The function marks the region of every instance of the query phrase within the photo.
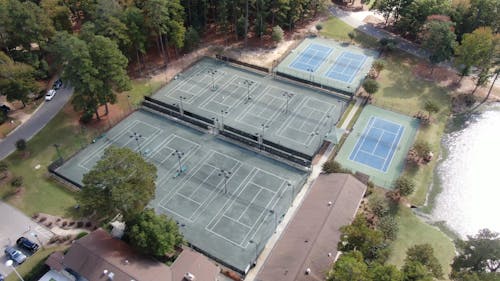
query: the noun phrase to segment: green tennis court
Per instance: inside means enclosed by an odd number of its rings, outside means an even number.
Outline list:
[[[379,186],[391,189],[394,181],[399,177],[404,167],[407,154],[413,144],[419,125],[419,120],[401,114],[386,110],[371,105],[367,105],[363,110],[355,125],[335,159],[344,167],[354,171],[361,172],[370,176],[370,180]]]
[[[269,141],[307,155],[311,156],[315,154],[323,140],[334,128],[345,109],[347,102],[346,98],[319,90],[275,79],[271,76],[237,67],[211,58],[204,58],[182,73],[170,83],[158,91],[152,98],[167,104],[198,115],[212,121],[215,127],[230,126],[244,132],[253,137],[259,136],[263,138],[264,142]]]
[[[140,110],[134,113],[115,126],[103,136],[67,161],[56,172],[81,185],[83,175],[90,170],[101,157],[105,149],[112,145],[127,147],[139,152],[158,169],[157,187],[155,198],[150,204],[158,213],[163,213],[175,219],[188,242],[206,254],[243,273],[247,270],[255,259],[256,251],[260,252],[288,209],[293,199],[305,182],[308,173],[229,143],[208,134],[186,127],[154,113]]]
[[[334,89],[350,95],[354,94],[360,86],[371,67],[373,60],[378,56],[375,51],[364,49],[345,43],[341,43],[331,40],[319,38],[306,38],[303,42],[286,57],[274,70],[275,72],[289,76],[295,77],[301,80],[310,82]]]

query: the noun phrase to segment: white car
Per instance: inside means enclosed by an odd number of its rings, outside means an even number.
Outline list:
[[[52,100],[54,97],[56,93],[56,90],[52,89],[48,91],[45,96],[45,100],[48,101]]]

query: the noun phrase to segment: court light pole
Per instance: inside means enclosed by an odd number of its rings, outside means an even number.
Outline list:
[[[216,73],[217,75],[217,70],[215,69],[209,69],[208,72],[211,76],[212,80],[212,85],[211,90],[214,91],[216,90],[215,86],[215,82],[214,77]]]
[[[231,171],[223,170],[225,169],[220,169],[218,175],[219,176],[223,176],[224,190],[224,194],[227,194],[227,182],[228,180],[231,176],[232,172]]]
[[[140,148],[140,144],[139,140],[143,138],[142,135],[135,132],[132,132],[132,135],[129,135],[129,137],[135,139],[135,140],[137,144],[137,148],[140,155],[142,156],[142,154]]]
[[[254,82],[250,80],[245,79],[243,82],[243,84],[247,86],[247,96],[246,100],[247,102],[251,100],[249,88],[250,88],[250,86],[254,84]]]
[[[177,150],[176,150],[170,155],[175,156],[176,156],[178,160],[179,169],[178,171],[180,175],[182,172],[182,164],[181,160],[184,155],[184,153]]]
[[[293,184],[292,186],[290,182],[287,182],[287,186],[291,191],[290,202],[290,206],[293,206],[293,201],[295,193],[294,188]]]
[[[286,91],[281,95],[284,96],[286,99],[286,106],[285,113],[288,113],[289,101],[294,95],[293,93],[287,92]]]
[[[179,96],[179,103],[180,107],[179,107],[181,115],[183,115],[184,111],[183,104],[183,100],[186,100],[187,98],[183,96]]]
[[[5,264],[7,267],[11,267],[21,281],[25,281],[24,280],[19,273],[15,268],[13,265],[14,262],[13,261],[9,259],[9,260],[6,261]]]

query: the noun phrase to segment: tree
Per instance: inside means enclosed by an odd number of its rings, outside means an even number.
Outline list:
[[[18,139],[15,144],[17,150],[20,151],[25,151],[27,147],[27,142],[23,139]]]
[[[463,39],[460,45],[456,45],[455,48],[456,59],[455,61],[457,66],[461,67],[461,79],[468,74],[472,66],[476,66],[481,69],[488,68],[491,62],[492,53],[494,49],[494,36],[490,27],[481,27],[470,33],[464,34]]]
[[[389,214],[390,209],[389,205],[387,201],[384,197],[377,194],[376,194],[372,196],[371,196],[368,201],[368,205],[373,214],[380,218],[384,217]]]
[[[154,198],[155,186],[155,182],[157,175],[156,167],[152,164],[147,162],[138,154],[127,148],[109,147],[104,151],[104,155],[88,173],[83,176],[83,187],[77,199],[83,211],[87,213],[91,213],[95,212],[101,217],[110,217],[120,213],[127,219],[142,211],[147,204]]]
[[[44,11],[45,13],[51,20],[55,30],[58,31],[66,31],[71,32],[71,25],[70,16],[71,12],[70,9],[59,0],[40,0],[40,6]]]
[[[385,25],[387,26],[389,19],[394,12],[394,11],[399,4],[400,0],[379,0],[377,1],[376,2],[375,9],[377,10],[381,13],[385,20]]]
[[[455,276],[463,272],[468,273],[473,272],[477,273],[492,272],[496,272],[500,271],[500,237],[498,233],[493,232],[488,229],[483,229],[473,236],[467,236],[467,240],[458,239],[455,244],[458,254],[454,259],[452,266],[452,276]]]
[[[377,73],[376,77],[378,77],[381,71],[385,68],[385,64],[383,60],[375,60],[372,65],[373,68],[376,72]]]
[[[330,161],[325,162],[322,167],[322,171],[326,173],[349,173],[351,172],[347,169],[343,168],[339,162],[332,160],[328,160]]]
[[[348,33],[348,37],[350,38],[351,44],[354,39],[355,39],[356,35],[353,31],[352,31]]]
[[[363,83],[363,89],[372,97],[373,94],[377,92],[379,88],[379,84],[376,80],[369,78],[367,78]]]
[[[422,36],[422,46],[430,53],[429,58],[430,61],[433,66],[450,58],[453,54],[453,49],[455,45],[456,40],[456,36],[452,30],[453,26],[451,22],[436,20],[431,20],[426,23],[423,29]],[[433,74],[434,66],[431,70],[431,75]]]
[[[429,272],[436,278],[441,279],[443,276],[443,271],[441,265],[438,260],[434,255],[434,250],[430,244],[419,244],[421,245],[416,245],[408,249],[406,255],[405,264],[412,262],[417,262],[421,264],[426,267]]]
[[[368,268],[366,264],[363,259],[363,254],[358,251],[351,251],[341,255],[339,259],[335,262],[332,269],[327,273],[326,280],[329,281],[369,281],[371,280],[368,273]]]
[[[403,281],[403,275],[402,273],[398,268],[393,265],[386,265],[378,264],[379,263],[372,265],[369,271],[370,276],[370,280],[383,281]]]
[[[468,23],[469,23],[468,28],[469,32],[480,27],[491,27],[494,33],[500,33],[500,20],[498,16],[498,12],[500,9],[500,2],[496,0],[471,0],[470,3]]]
[[[146,28],[144,16],[141,10],[135,7],[130,7],[125,10],[122,21],[123,20],[127,27],[128,38],[130,39],[130,44],[128,52],[128,58],[131,59],[135,54],[138,65],[142,65],[141,60],[141,55],[146,53],[147,40],[148,36],[144,31]]]
[[[424,104],[424,110],[428,112],[428,117],[430,118],[432,113],[437,113],[439,111],[439,107],[437,103],[431,100],[426,100]]]
[[[434,280],[433,276],[424,265],[417,261],[408,261],[410,262],[405,262],[402,269],[404,277],[403,280],[406,281],[432,281]]]
[[[395,182],[394,185],[394,189],[402,196],[407,196],[413,193],[415,186],[414,182],[408,177],[404,176],[400,176]]]
[[[274,27],[273,26],[272,33],[271,37],[274,42],[278,43],[282,41],[284,36],[284,32],[282,28],[278,25]]]
[[[396,47],[397,45],[397,41],[393,39],[385,38],[381,38],[378,42],[380,46],[380,56],[382,56],[384,52],[389,51],[393,51]]]
[[[416,38],[430,15],[447,15],[450,8],[450,1],[434,0],[406,0],[400,5],[399,11],[400,19],[396,21],[395,26],[397,30],[401,32],[404,37],[408,37],[412,39]]]
[[[185,38],[184,49],[189,52],[193,50],[198,47],[200,40],[200,39],[199,35],[195,28],[191,27],[190,26],[187,30]]]
[[[385,248],[383,233],[381,231],[372,229],[368,226],[366,219],[363,215],[358,215],[354,220],[351,225],[341,227],[341,240],[338,244],[338,249],[344,252],[351,251],[355,249],[361,252],[366,260],[370,261],[383,258],[380,251]]]
[[[428,141],[423,140],[420,140],[416,141],[413,147],[413,148],[420,157],[426,157],[432,150],[431,146]]]
[[[5,95],[8,101],[12,101],[16,100],[21,101],[24,107],[28,99],[28,95],[33,92],[37,92],[38,86],[35,80],[33,67],[26,64],[13,61],[13,60],[4,53],[0,51],[0,95]]]
[[[399,230],[398,224],[394,217],[392,216],[385,216],[380,219],[380,220],[378,224],[378,229],[384,234],[384,238],[387,240],[395,240],[397,236],[397,234]]]
[[[0,179],[4,179],[5,178],[8,171],[8,164],[4,161],[0,161]]]
[[[153,209],[145,209],[145,210],[137,214],[131,219],[126,222],[125,236],[129,241],[131,245],[143,253],[152,255],[158,257],[163,257],[168,253],[173,253],[175,248],[183,243],[183,238],[175,221],[163,215],[157,215]]]

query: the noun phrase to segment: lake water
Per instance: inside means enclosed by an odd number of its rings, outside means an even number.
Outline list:
[[[435,200],[435,204],[431,214],[432,220],[439,221],[445,221],[447,226],[461,236],[476,234],[480,228],[488,228],[500,233],[500,220],[498,216],[500,212],[500,104],[495,104],[486,108],[481,112],[470,117],[461,128],[446,135],[443,139],[443,146],[448,153],[438,166],[437,172],[442,190]]]

